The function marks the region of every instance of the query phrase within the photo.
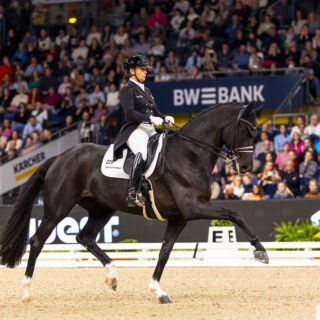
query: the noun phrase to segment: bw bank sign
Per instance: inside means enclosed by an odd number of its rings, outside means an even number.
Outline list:
[[[206,80],[190,80],[147,83],[152,91],[160,111],[164,113],[189,113],[198,112],[212,105],[220,103],[238,102],[247,103],[253,101],[264,104],[266,109],[276,109],[286,98],[297,82],[302,79],[300,75],[281,75],[269,76],[252,76],[230,77]],[[303,90],[300,89],[294,99],[294,107],[301,107],[303,104]]]
[[[181,106],[185,105],[189,106],[196,105],[211,106],[209,105],[220,103],[237,102],[248,101],[265,102],[263,94],[264,85],[255,85],[251,86],[244,86],[238,87],[234,86],[230,88],[226,87],[211,87],[184,89],[173,89],[173,106]]]

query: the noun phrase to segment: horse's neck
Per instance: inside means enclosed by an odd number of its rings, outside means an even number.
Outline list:
[[[182,128],[180,132],[184,135],[198,141],[202,144],[212,147],[212,150],[216,148],[219,149],[223,147],[222,130],[228,126],[236,120],[235,118],[237,114],[237,106],[230,105],[230,107],[228,108],[221,106],[203,113],[191,120],[189,124]],[[201,155],[200,163],[198,165],[207,170],[212,170],[217,161],[218,156],[207,150],[211,149],[198,146],[194,143],[187,141],[183,141],[183,137],[180,142],[186,152]]]

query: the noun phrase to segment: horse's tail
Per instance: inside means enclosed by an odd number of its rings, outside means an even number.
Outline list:
[[[30,178],[21,190],[18,197],[11,216],[4,229],[0,238],[0,264],[12,268],[19,264],[26,249],[28,238],[28,229],[33,203],[41,188],[44,182],[45,175],[55,158],[53,157],[44,162],[40,167]]]

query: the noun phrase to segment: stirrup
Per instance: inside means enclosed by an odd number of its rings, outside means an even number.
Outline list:
[[[126,201],[127,199],[128,205],[129,207],[133,207],[137,205],[143,207],[144,203],[146,199],[145,198],[142,194],[141,192],[129,192]]]

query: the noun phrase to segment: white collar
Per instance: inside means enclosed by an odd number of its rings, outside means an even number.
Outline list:
[[[140,83],[136,81],[131,78],[128,80],[131,81],[137,85],[144,91],[145,91],[144,84]]]

